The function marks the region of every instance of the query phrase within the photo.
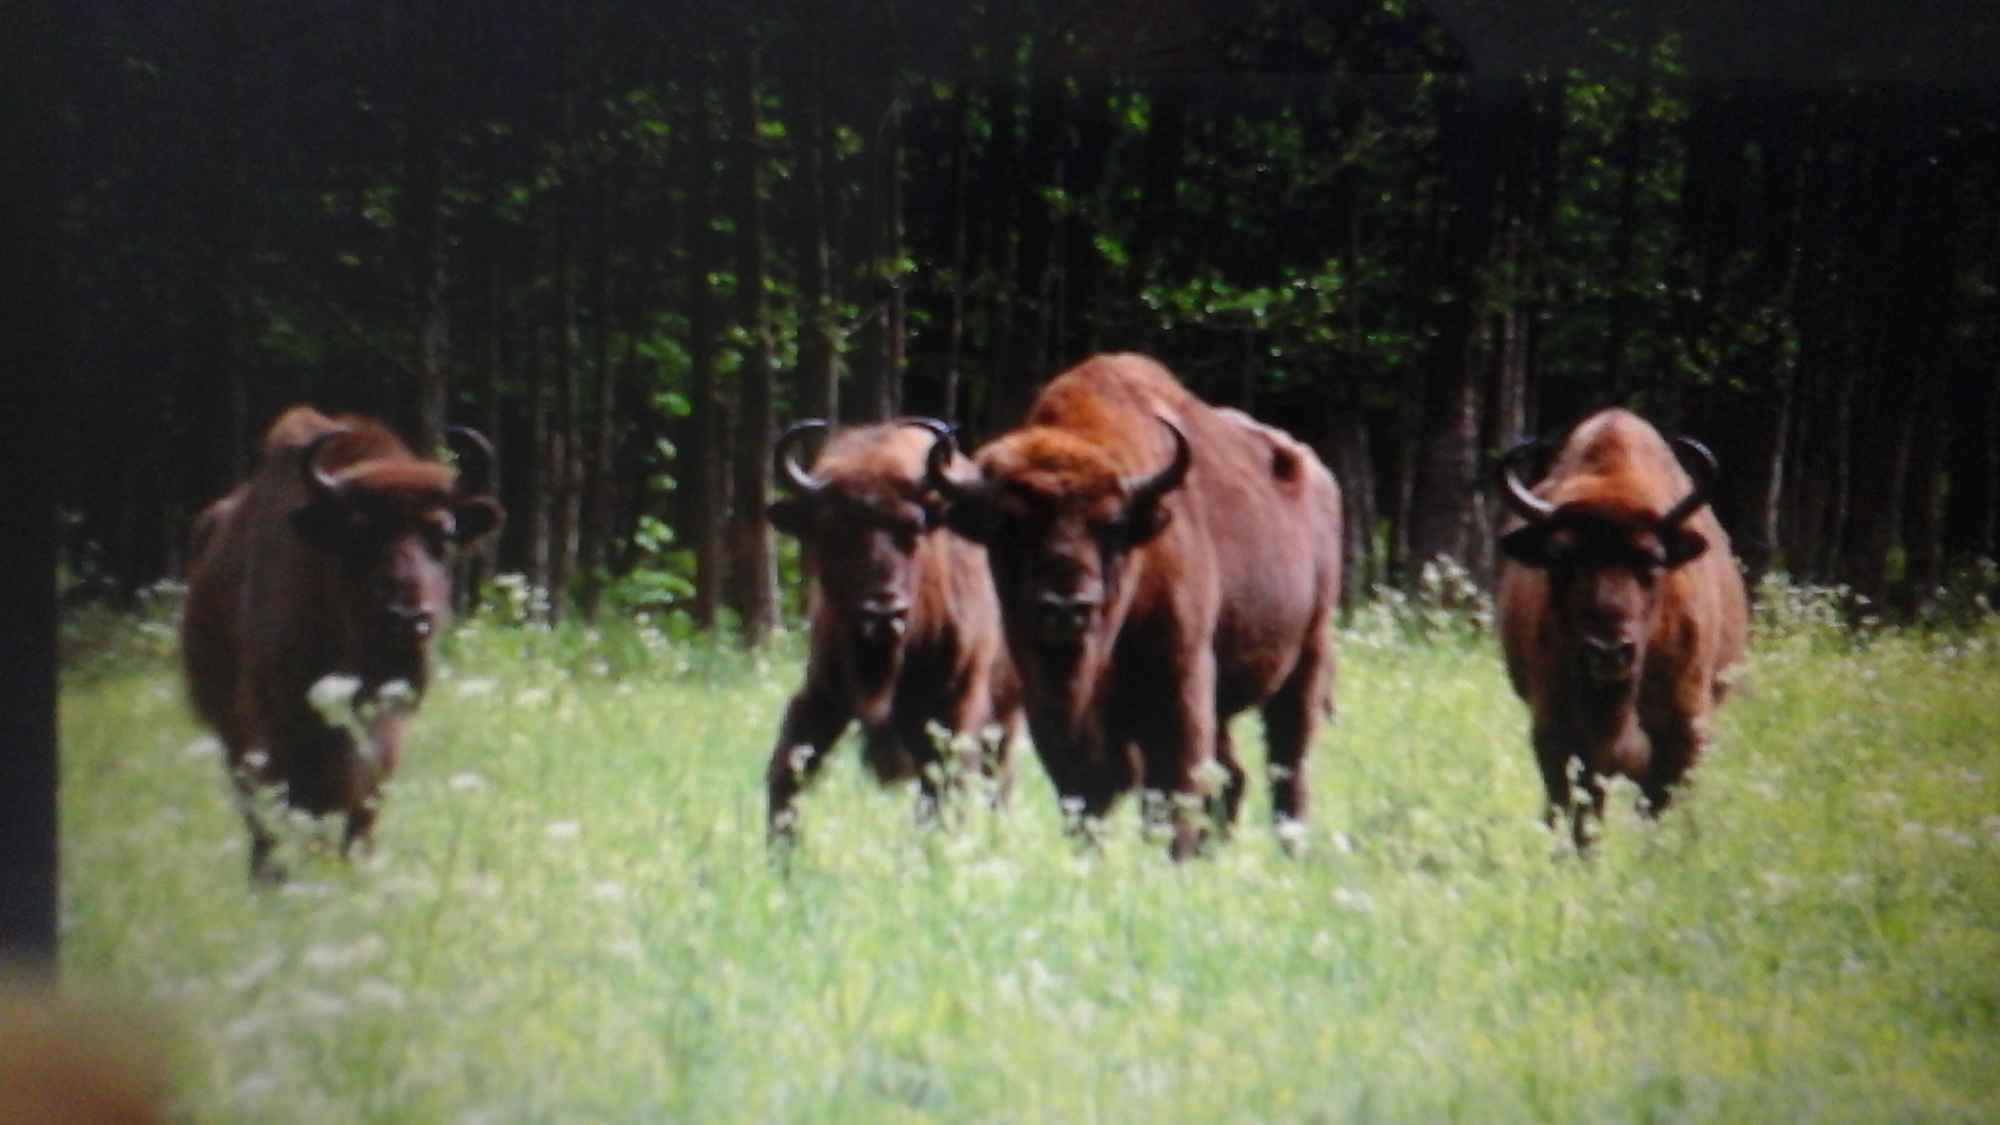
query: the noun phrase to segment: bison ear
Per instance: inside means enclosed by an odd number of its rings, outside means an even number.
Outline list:
[[[983,545],[988,543],[996,532],[999,521],[998,509],[984,494],[974,493],[952,500],[942,513],[942,524],[965,539]]]
[[[453,506],[452,511],[454,537],[460,545],[467,545],[477,541],[498,527],[502,519],[502,511],[498,503],[489,496],[475,496],[458,500]]]
[[[783,533],[800,538],[804,537],[810,525],[810,509],[807,500],[796,496],[789,496],[778,499],[767,506],[766,515],[773,527]]]
[[[1709,546],[1707,538],[1699,532],[1682,526],[1674,526],[1660,529],[1660,534],[1665,550],[1667,568],[1676,568],[1699,557],[1706,552]]]
[[[1511,560],[1525,566],[1545,569],[1550,563],[1550,544],[1552,529],[1548,524],[1535,523],[1524,525],[1500,537],[1499,544],[1502,553]]]
[[[291,513],[290,517],[293,528],[303,541],[317,549],[337,553],[344,550],[359,537],[359,518],[342,504],[330,499],[320,499],[309,503]]]

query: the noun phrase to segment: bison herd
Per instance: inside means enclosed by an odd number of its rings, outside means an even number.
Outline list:
[[[920,819],[932,816],[960,780],[983,775],[1004,800],[1023,723],[1075,831],[1086,834],[1124,793],[1140,791],[1144,818],[1185,859],[1234,823],[1247,783],[1226,723],[1249,707],[1262,714],[1273,814],[1281,841],[1294,841],[1308,809],[1308,753],[1333,704],[1333,619],[1341,584],[1341,489],[1314,451],[1282,431],[1195,397],[1159,362],[1132,353],[1096,356],[1047,382],[1020,425],[967,455],[947,423],[924,417],[838,430],[818,419],[791,426],[773,452],[784,494],[768,508],[773,527],[800,540],[809,578],[809,650],[803,682],[786,705],[765,772],[770,837],[781,844],[799,833],[798,799],[846,728],[860,723],[866,763],[881,782],[917,781]],[[456,467],[416,454],[378,421],[293,407],[269,429],[255,473],[197,517],[182,638],[184,669],[196,712],[220,737],[250,835],[252,879],[277,879],[260,792],[306,813],[345,816],[344,849],[367,842],[409,713],[429,682],[431,644],[450,604],[450,553],[495,528],[502,511],[485,484],[492,451],[474,432],[455,429]],[[1498,628],[1510,682],[1527,706],[1552,828],[1566,816],[1579,849],[1602,814],[1606,777],[1627,776],[1656,816],[1701,756],[1709,720],[1744,649],[1748,600],[1725,533],[1707,504],[1717,464],[1692,438],[1667,439],[1639,416],[1614,408],[1584,419],[1562,443],[1527,442],[1499,459],[1497,478],[1511,518],[1499,537]],[[1548,467],[1532,487],[1522,475],[1539,461]]]

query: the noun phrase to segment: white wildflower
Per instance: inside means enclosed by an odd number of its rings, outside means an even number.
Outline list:
[[[245,1077],[237,1083],[233,1090],[233,1097],[240,1102],[253,1102],[261,1100],[275,1090],[279,1084],[276,1076],[266,1071],[257,1071]]]
[[[232,991],[245,991],[264,981],[282,965],[284,959],[281,952],[272,951],[244,966],[235,973],[224,978],[224,985]]]
[[[340,1016],[346,1012],[348,1006],[346,1001],[342,998],[312,989],[302,989],[297,995],[298,1008],[306,1017],[313,1019],[328,1019]]]
[[[414,709],[418,700],[418,695],[414,687],[406,679],[396,679],[384,683],[376,692],[375,703],[378,708],[391,712],[406,712]]]
[[[267,1013],[256,1013],[231,1020],[223,1026],[221,1033],[225,1042],[236,1043],[245,1041],[259,1035],[273,1024],[273,1018]]]
[[[321,678],[308,689],[308,702],[328,725],[341,725],[348,721],[351,704],[362,683],[358,677],[333,672]]]
[[[357,999],[364,1004],[396,1011],[402,1010],[405,1004],[405,995],[399,988],[379,978],[370,977],[362,981],[356,986],[355,993]]]
[[[465,793],[477,793],[487,789],[489,784],[483,776],[473,771],[462,771],[452,775],[447,782],[450,791]]]
[[[593,896],[601,900],[614,902],[623,900],[625,896],[625,889],[619,882],[606,880],[596,883],[592,889]]]
[[[208,758],[218,756],[222,749],[221,741],[209,736],[204,736],[185,746],[182,751],[183,756],[190,758]]]
[[[580,835],[582,826],[578,820],[562,820],[549,823],[546,827],[545,832],[546,837],[551,840],[568,840],[576,838]]]
[[[459,681],[456,685],[455,691],[459,698],[479,698],[492,695],[497,688],[497,681],[491,678],[478,678]]]
[[[1354,890],[1344,887],[1336,887],[1331,894],[1335,905],[1364,914],[1371,913],[1375,910],[1375,903],[1371,896],[1364,891]]]

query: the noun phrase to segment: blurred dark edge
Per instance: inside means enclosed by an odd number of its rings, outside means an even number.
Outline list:
[[[0,478],[10,494],[0,506],[0,703],[0,959],[31,971],[55,973],[57,945],[56,579],[54,482],[48,477],[67,375],[64,327],[66,312],[54,243],[66,160],[61,149],[61,0],[0,3],[0,26],[8,27],[6,110],[14,160],[0,242],[6,266],[11,345],[0,359]]]

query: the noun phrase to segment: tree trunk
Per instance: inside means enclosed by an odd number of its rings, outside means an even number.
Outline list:
[[[1431,350],[1426,383],[1423,453],[1417,465],[1410,542],[1413,570],[1440,556],[1463,564],[1467,556],[1472,498],[1477,479],[1479,424],[1478,322],[1486,300],[1485,270],[1492,238],[1494,193],[1499,170],[1498,143],[1521,101],[1518,82],[1482,84],[1443,95],[1440,144],[1451,206],[1441,278],[1447,296],[1438,312],[1439,328]]]
[[[413,2],[405,24],[405,72],[410,82],[404,126],[404,210],[397,225],[404,242],[405,264],[415,345],[412,367],[417,379],[408,434],[415,449],[427,453],[439,448],[447,417],[449,320],[443,202],[445,140],[448,136],[446,89],[451,76],[449,47],[444,4]]]
[[[770,526],[763,513],[771,491],[771,449],[773,442],[772,346],[765,302],[765,242],[759,89],[760,43],[744,42],[734,65],[734,185],[731,193],[737,199],[736,232],[737,321],[747,339],[739,379],[741,397],[735,445],[734,514],[730,530],[732,574],[735,580],[743,643],[750,648],[762,647],[777,624],[776,564]]]
[[[724,513],[722,466],[726,465],[726,435],[722,407],[716,392],[716,339],[714,299],[708,279],[714,265],[715,249],[708,218],[714,199],[711,168],[714,146],[709,100],[713,69],[706,44],[696,47],[688,187],[689,398],[693,436],[679,472],[689,488],[693,528],[687,538],[695,553],[695,590],[691,614],[698,627],[707,631],[715,626],[725,580],[723,541]]]
[[[969,85],[961,84],[954,100],[952,137],[953,151],[951,191],[952,201],[952,257],[950,273],[952,279],[946,336],[946,357],[943,381],[939,396],[939,415],[947,421],[956,421],[960,416],[959,399],[963,365],[969,259],[968,202],[972,155],[971,144],[971,94]]]
[[[811,53],[812,78],[793,98],[805,118],[801,131],[803,150],[800,158],[803,174],[794,179],[800,189],[794,207],[800,218],[801,304],[799,417],[833,419],[839,415],[840,334],[833,290],[833,235],[836,212],[832,145],[828,119],[828,65],[824,52]]]

